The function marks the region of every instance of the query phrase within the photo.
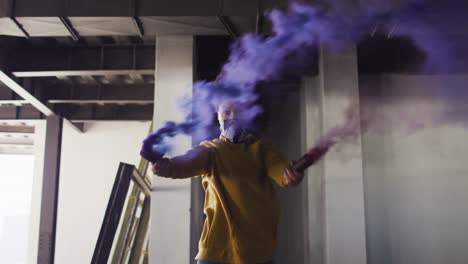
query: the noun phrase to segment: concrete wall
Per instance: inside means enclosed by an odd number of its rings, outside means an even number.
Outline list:
[[[118,166],[119,162],[124,162],[137,165],[140,159],[139,151],[143,138],[148,134],[149,122],[93,122],[85,125],[86,133],[80,133],[64,123],[63,134],[60,177],[57,234],[55,257],[55,263],[81,264],[90,262],[99,233]]]
[[[465,263],[468,258],[468,219],[467,191],[468,182],[466,160],[468,153],[468,128],[468,109],[465,102],[468,94],[464,84],[468,83],[468,76],[427,76],[389,75],[373,77],[359,77],[361,112],[365,118],[370,112],[374,118],[372,129],[362,132],[362,143],[339,145],[325,160],[307,171],[307,178],[298,189],[279,190],[283,214],[279,232],[279,243],[275,261],[279,263],[349,263],[354,259],[355,263],[383,264],[456,263]],[[323,133],[325,121],[339,123],[338,111],[329,108],[346,105],[336,98],[346,95],[346,90],[337,90],[338,84],[324,92],[320,78],[306,78],[301,92],[291,91],[272,98],[273,106],[271,128],[273,139],[290,160],[296,158]],[[354,155],[361,152],[360,165],[352,167],[362,172],[364,184],[355,181],[349,174],[353,169],[331,174],[339,168],[345,168],[348,159],[337,157],[341,155]],[[365,210],[361,207],[357,210],[351,203],[361,200],[355,196],[364,197]],[[357,232],[355,225],[366,228]],[[357,192],[355,187],[359,187],[362,191]],[[335,111],[335,118],[330,116]],[[361,216],[365,211],[365,219]]]
[[[463,124],[464,116],[468,117],[468,110],[465,105],[467,76],[424,76],[389,75],[378,77],[360,77],[361,94],[363,98],[362,111],[370,110],[379,117],[379,133],[375,130],[365,133],[362,138],[363,144],[366,208],[368,264],[435,264],[444,263],[459,264],[466,263],[468,258],[468,168],[467,164],[468,150],[468,131]]]

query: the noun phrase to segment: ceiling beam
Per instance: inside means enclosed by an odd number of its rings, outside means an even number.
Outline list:
[[[131,80],[131,83],[144,84],[145,82],[145,81],[142,76],[143,75],[137,74],[132,74],[128,76],[129,80]],[[128,83],[128,80],[127,81]]]
[[[19,30],[21,31],[25,38],[30,39],[30,35],[25,29],[21,23],[19,23],[19,21],[15,18],[17,17],[10,17],[10,18]]]
[[[28,133],[10,132],[4,132],[0,131],[0,137],[5,137],[18,138],[22,138],[33,137],[34,133]]]
[[[148,69],[144,70],[76,70],[48,71],[16,71],[12,73],[16,77],[59,77],[82,76],[104,76],[127,75],[154,75],[155,71],[154,69]]]
[[[39,111],[46,116],[51,116],[56,115],[51,109],[34,96],[28,91],[13,80],[12,78],[2,71],[0,71],[0,81],[12,90],[17,94],[27,101],[32,105]],[[66,119],[64,119],[64,121],[71,125],[75,129],[80,132],[83,132],[82,128],[79,127],[74,124]]]
[[[42,89],[42,96],[48,100],[85,100],[97,100],[128,101],[133,101],[138,102],[140,100],[153,102],[154,98],[154,85],[150,84],[125,84],[121,83],[117,84],[83,85],[74,85],[76,86],[65,85],[61,83],[52,83],[48,84],[43,82],[43,83],[35,87],[48,87]]]
[[[16,138],[8,137],[0,137],[0,145],[19,146],[34,146],[34,139],[32,138],[20,138],[14,137]]]
[[[0,123],[6,122],[4,121],[6,120],[35,120],[44,118],[44,115],[32,105],[28,103],[28,104],[17,105],[5,104],[0,106]]]
[[[141,37],[139,38],[143,38],[145,35],[144,27],[142,22],[139,17],[134,16],[132,19],[139,36]]]
[[[138,74],[150,74],[154,75],[155,63],[155,45],[139,44],[114,45],[110,46],[103,45],[95,46],[91,46],[75,45],[71,46],[57,45],[39,45],[35,46],[30,44],[13,42],[4,48],[4,64],[2,69],[11,72],[23,72],[30,73],[39,72],[38,77],[43,77],[40,72],[51,73],[65,71],[65,76],[72,75],[108,75],[122,74],[126,75],[134,71]]]
[[[2,82],[13,91],[31,104],[38,110],[46,116],[55,115],[55,113],[48,107],[35,97],[28,91],[21,86],[12,79],[12,78],[2,71],[0,71],[0,81]]]
[[[17,134],[15,133],[26,134],[34,134],[35,130],[34,126],[30,126],[12,125],[0,125],[0,133],[12,133]],[[17,121],[16,119],[15,121]]]
[[[29,102],[25,100],[0,100],[0,106],[5,105],[12,105],[19,106],[27,104],[29,104]]]
[[[152,119],[154,107],[149,104],[142,105],[132,104],[123,106],[115,104],[94,105],[92,104],[75,105],[69,104],[57,104],[55,109],[60,109],[60,112],[67,118],[73,122],[83,122],[83,120],[90,120],[101,121],[105,120],[122,121],[130,120],[137,121],[149,121]]]
[[[65,27],[69,33],[74,42],[78,42],[80,39],[79,35],[75,28],[73,26],[69,19],[66,17],[59,17],[62,23]]]
[[[34,153],[34,148],[31,146],[18,146],[4,145],[0,145],[0,154],[15,155],[33,155]]]
[[[48,103],[55,104],[97,104],[101,105],[108,104],[116,104],[120,105],[135,104],[140,105],[153,104],[153,100],[48,100]]]
[[[135,8],[131,8],[128,0],[101,1],[89,0],[68,0],[65,5],[60,1],[44,1],[22,0],[16,0],[14,1],[3,1],[7,3],[14,2],[14,14],[19,17],[57,17],[66,15],[70,17],[88,17],[92,16],[113,17],[144,16],[179,16],[183,14],[185,16],[215,16],[219,14],[226,15],[226,14],[242,16],[255,15],[257,10],[257,5],[256,1],[246,0],[224,0],[221,5],[219,0],[206,0],[202,1],[184,0],[173,1],[161,0],[133,0]],[[285,0],[270,0],[274,6],[279,6]],[[8,10],[1,10],[3,14],[11,15],[12,11]]]
[[[223,25],[228,33],[230,35],[232,39],[236,39],[240,35],[237,29],[228,16],[219,16],[221,15],[217,16],[219,20]]]

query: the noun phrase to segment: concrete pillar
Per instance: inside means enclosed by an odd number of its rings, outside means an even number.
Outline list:
[[[153,185],[151,216],[151,230],[150,263],[157,264],[161,263],[182,264],[190,263],[190,180],[177,180],[167,179],[154,176]],[[154,127],[158,128],[165,120],[182,121],[184,117],[183,113],[178,109],[179,101],[182,96],[191,96],[193,76],[193,36],[166,36],[164,37],[157,37],[156,42],[155,94],[154,115]],[[191,146],[191,137],[177,138],[177,145],[180,150],[188,150]]]
[[[327,155],[322,164],[324,200],[325,252],[324,263],[333,264],[361,264],[366,263],[365,221],[364,204],[362,151],[360,135],[357,142],[338,145]],[[359,94],[357,59],[355,48],[340,52],[323,47],[320,52],[319,67],[319,87],[321,95],[322,128],[323,132],[338,124],[342,123],[344,117],[343,113],[351,101],[358,100]]]
[[[58,116],[47,116],[44,164],[41,206],[39,233],[39,244],[37,262],[39,264],[49,264],[54,263],[56,232],[59,182],[61,147],[62,137],[63,119]]]
[[[324,184],[323,163],[319,162],[305,171],[306,176],[302,184],[306,186],[305,197],[306,205],[306,209],[307,214],[304,228],[304,232],[308,234],[305,239],[306,254],[304,258],[306,263],[311,263],[324,264],[324,258],[325,240],[324,242],[325,226],[324,220],[325,216],[325,195]],[[320,78],[314,77],[306,77],[303,79],[300,96],[302,128],[302,148],[301,152],[304,153],[319,140],[322,134],[322,91],[319,81]]]
[[[37,262],[39,239],[39,229],[41,209],[41,202],[43,183],[44,158],[45,152],[46,128],[47,121],[43,120],[39,120],[35,122],[34,135],[34,169],[31,199],[31,213],[29,227],[28,239],[27,262],[28,263],[32,264]]]

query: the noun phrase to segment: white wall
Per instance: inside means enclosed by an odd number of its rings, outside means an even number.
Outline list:
[[[150,122],[93,122],[85,125],[86,133],[80,133],[64,123],[63,132],[59,192],[58,216],[55,259],[55,263],[79,264],[90,263],[98,236],[118,167],[119,161],[137,165],[140,159],[139,154],[141,143],[148,132]]]
[[[42,187],[44,164],[45,139],[46,131],[46,120],[39,120],[35,122],[34,145],[34,171],[33,182],[31,188],[31,207],[29,227],[28,238],[28,251],[27,263],[32,264],[37,262],[40,217],[42,193]]]
[[[0,254],[2,263],[26,263],[27,259],[29,222],[31,214],[31,189],[33,178],[34,156],[30,155],[6,154],[0,154],[0,179],[2,183],[0,186]]]
[[[369,264],[438,264],[442,263],[461,264],[468,263],[468,168],[467,164],[468,150],[468,130],[461,121],[468,120],[468,110],[465,105],[467,98],[466,86],[468,76],[424,76],[390,75],[375,78],[361,78],[361,91],[367,102],[362,105],[363,111],[370,110],[374,113],[378,113],[380,132],[370,131],[363,135],[363,148],[366,202],[367,242]]]

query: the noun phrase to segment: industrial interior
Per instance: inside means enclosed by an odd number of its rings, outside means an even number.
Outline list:
[[[166,137],[174,146],[165,158],[180,155],[204,141],[220,136],[216,110],[199,120],[196,114],[216,96],[199,92],[208,87],[239,81],[251,90],[235,90],[262,109],[256,122],[291,164],[322,142],[331,142],[326,151],[305,170],[301,184],[291,188],[275,187],[281,209],[275,252],[269,263],[308,264],[464,264],[468,262],[468,165],[468,107],[468,64],[466,3],[462,1],[351,1],[220,0],[195,1],[0,0],[0,176],[2,180],[0,211],[0,263],[56,264],[111,263],[196,264],[200,238],[206,221],[205,192],[201,177],[174,180],[157,176],[152,170],[155,163],[140,155],[143,140],[170,121],[191,127]],[[194,103],[184,112],[180,106],[187,100]],[[204,131],[197,130],[202,122]]]

